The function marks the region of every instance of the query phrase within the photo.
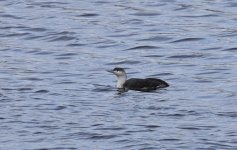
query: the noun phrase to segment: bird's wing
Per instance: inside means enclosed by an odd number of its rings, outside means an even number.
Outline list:
[[[158,88],[162,88],[167,87],[170,85],[168,83],[160,79],[152,78],[146,78],[146,80],[148,80],[150,84],[156,86]]]

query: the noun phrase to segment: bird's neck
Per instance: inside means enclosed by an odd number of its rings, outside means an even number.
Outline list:
[[[127,78],[125,74],[124,76],[118,76],[117,79],[117,88],[124,88],[124,83],[125,83]]]

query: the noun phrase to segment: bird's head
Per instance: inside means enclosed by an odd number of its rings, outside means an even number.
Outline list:
[[[112,70],[108,70],[108,72],[110,72],[116,75],[117,77],[126,76],[126,73],[124,69],[123,68],[119,68],[117,67]]]

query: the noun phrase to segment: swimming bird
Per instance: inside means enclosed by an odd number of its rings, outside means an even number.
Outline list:
[[[116,67],[112,70],[107,70],[107,71],[112,73],[116,75],[117,77],[117,86],[118,90],[125,90],[123,91],[131,90],[142,91],[147,92],[162,88],[168,87],[170,85],[164,81],[160,79],[152,78],[138,79],[140,78],[131,78],[127,80],[127,75],[124,69]]]

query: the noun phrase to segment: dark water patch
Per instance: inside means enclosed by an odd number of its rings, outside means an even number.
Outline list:
[[[2,37],[18,37],[23,36],[30,35],[30,33],[12,33],[10,34],[2,35]]]
[[[65,60],[73,58],[70,56],[60,56],[62,57],[57,57],[54,59],[59,60]]]
[[[127,134],[139,133],[143,133],[148,132],[148,133],[154,130],[148,129],[136,129],[134,130],[129,130],[128,129]]]
[[[141,39],[137,41],[167,41],[172,39],[172,38],[161,36],[156,36],[154,37],[147,38],[145,39]]]
[[[14,19],[23,19],[23,18],[18,16],[7,14],[3,14],[1,15],[0,16],[1,17]]]
[[[174,55],[167,58],[171,58],[178,59],[193,58],[196,58],[203,57],[203,54],[191,54],[189,55]]]
[[[17,89],[14,88],[0,88],[3,90],[8,91],[12,91]]]
[[[138,34],[135,33],[131,33],[125,34],[119,34],[115,33],[117,34],[108,35],[108,37],[130,37]]]
[[[197,18],[210,17],[219,17],[219,15],[215,14],[207,14],[203,15],[193,15],[179,16],[182,17],[193,18]]]
[[[150,106],[144,109],[155,110],[173,110],[175,108],[171,107],[164,107],[154,106]]]
[[[230,3],[226,3],[228,4],[227,7],[237,7],[237,2],[228,2]]]
[[[222,71],[227,71],[231,69],[227,68],[212,68],[214,69],[209,69],[209,70]],[[220,72],[219,71],[219,73],[220,73]]]
[[[66,46],[75,47],[79,47],[87,45],[85,44],[79,44],[75,43],[77,44],[72,43],[74,44],[69,44]]]
[[[203,40],[206,38],[184,38],[182,39],[177,40],[170,42],[173,43],[186,42],[193,42]]]
[[[42,81],[43,79],[36,77],[26,77],[21,79],[23,80],[36,81]]]
[[[41,94],[45,93],[48,93],[50,91],[46,90],[38,90],[34,92],[37,93],[43,93]]]
[[[50,42],[63,41],[69,41],[77,38],[71,35],[75,35],[75,32],[65,31],[61,31],[63,32],[51,32],[47,34],[47,37],[43,38],[46,40]]]
[[[69,35],[73,35],[77,33],[73,32],[67,31],[64,31],[60,32],[52,32],[48,33],[48,36],[60,36]]]
[[[80,17],[95,17],[100,15],[96,13],[84,13],[82,14],[77,16]]]
[[[178,129],[191,130],[202,130],[198,127],[186,126],[182,126],[184,127],[177,127]]]
[[[162,116],[173,117],[185,117],[186,115],[187,114],[175,113],[160,113],[156,115]]]
[[[53,52],[47,51],[43,51],[40,49],[33,49],[35,50],[30,50],[25,53],[40,55],[48,55],[53,54]]]
[[[74,56],[79,54],[76,53],[65,53],[56,55],[54,56]]]
[[[233,47],[233,48],[224,49],[223,51],[226,51],[233,52],[237,51],[237,47]]]
[[[50,55],[54,53],[54,52],[47,51],[44,51],[35,53],[37,55]]]
[[[206,51],[206,50],[210,51],[208,50],[219,50],[223,48],[221,47],[212,47],[203,49],[202,50]]]
[[[220,73],[216,71],[208,71],[206,72],[197,73],[196,75],[202,75],[215,74]]]
[[[19,88],[16,90],[21,91],[30,91],[34,89],[25,87],[23,88]]]
[[[228,117],[234,118],[237,118],[237,112],[221,112],[216,114],[219,116]]]
[[[77,38],[70,36],[59,36],[61,37],[54,38],[48,41],[51,41],[49,42],[62,41],[69,41]]]
[[[26,27],[25,26],[21,26],[21,25],[16,26],[8,25],[10,26],[6,26],[0,27],[0,29],[6,30],[7,29],[26,29]]]
[[[71,4],[66,2],[60,2],[52,1],[50,2],[32,2],[31,4],[37,5],[46,4],[51,4],[62,5]]]
[[[91,90],[94,92],[104,92],[111,91],[115,91],[118,90],[114,87],[108,85],[104,85],[92,84],[96,87],[95,88]]]
[[[92,136],[87,139],[100,140],[102,140],[115,138],[118,136],[116,135],[104,135],[100,134],[96,134]]]
[[[181,127],[176,127],[180,129],[191,130],[210,130],[216,128],[217,128],[217,126],[205,125],[189,125],[191,126],[187,125],[185,125]]]
[[[107,63],[106,65],[117,65],[128,64],[132,64],[130,65],[134,64],[138,64],[142,62],[138,61],[134,61],[127,60],[123,61],[111,63]]]
[[[100,0],[95,1],[96,4],[107,4],[112,2],[105,0],[107,1]]]
[[[62,81],[55,83],[56,84],[75,84],[77,82],[69,81]]]
[[[57,8],[61,5],[65,5],[70,3],[62,2],[33,2],[31,4],[30,2],[27,6],[28,8],[32,8],[30,7],[34,6],[45,8]]]
[[[140,19],[136,19],[138,18],[134,19],[130,19],[126,21],[126,23],[131,24],[135,24],[136,25],[145,23],[144,22],[144,20]],[[134,35],[138,35],[138,33],[133,33]]]
[[[156,74],[153,74],[148,77],[153,77],[166,76],[170,76],[174,74],[171,73],[160,73]]]
[[[125,130],[127,128],[119,127],[101,127],[94,129],[97,130],[105,130],[112,131],[115,130],[113,131]]]
[[[165,138],[163,139],[159,139],[159,141],[169,141],[167,142],[171,141],[169,142],[176,141],[180,141],[182,139],[170,138]]]
[[[57,107],[53,109],[55,110],[62,110],[68,108],[65,106],[57,106]]]
[[[45,36],[32,35],[30,35],[28,36],[23,39],[28,40],[40,39],[44,37]]]
[[[40,32],[44,32],[48,30],[45,28],[25,28],[27,29],[23,29],[23,31],[27,31]]]
[[[208,150],[210,149],[211,150],[221,149],[228,150],[232,150],[236,149],[237,146],[228,145],[228,143],[226,142],[213,141],[209,140],[211,141],[205,141],[203,144],[207,146],[210,146],[211,148],[212,149],[209,148]]]
[[[142,57],[147,57],[154,58],[165,57],[162,55],[146,55]]]
[[[162,126],[156,125],[143,125],[144,127],[149,129],[153,129],[161,127]]]
[[[174,11],[179,11],[192,8],[192,5],[184,4],[178,4],[177,6],[180,8],[175,8]]]
[[[98,46],[96,47],[98,48],[107,48],[119,46],[119,44],[106,44],[108,45]]]
[[[27,150],[74,150],[79,148],[71,147],[61,146],[63,147],[47,147],[43,148],[29,149],[24,149]],[[33,142],[37,142],[35,141],[29,141],[33,143]],[[40,142],[39,140],[38,142]]]
[[[137,47],[133,47],[125,50],[124,51],[131,50],[135,50],[144,49],[142,50],[149,49],[158,49],[160,47],[152,46],[135,46]]]
[[[194,82],[201,83],[212,83],[215,82],[208,79],[202,78],[198,78],[194,80]]]
[[[156,12],[137,12],[139,13],[134,13],[131,15],[138,16],[155,16],[162,15],[160,13]]]

